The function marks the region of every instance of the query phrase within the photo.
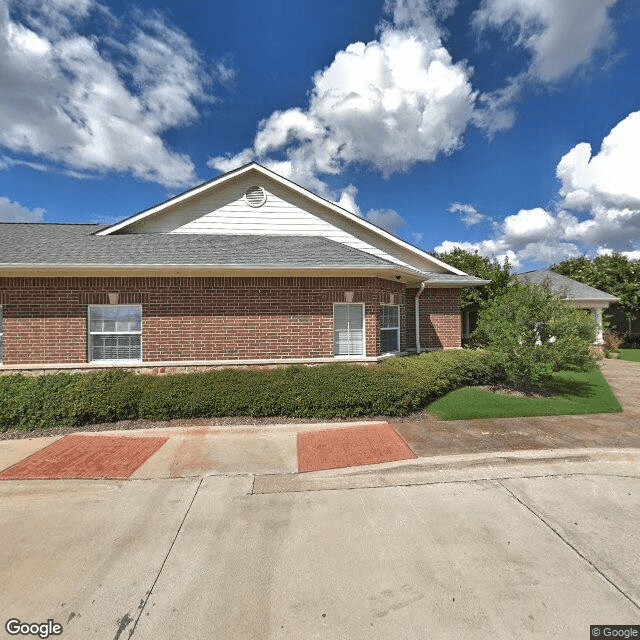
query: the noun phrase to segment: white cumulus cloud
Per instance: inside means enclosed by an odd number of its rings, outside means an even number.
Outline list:
[[[321,176],[340,174],[346,165],[361,164],[372,167],[386,176],[405,170],[418,161],[434,161],[439,155],[451,153],[463,145],[462,135],[472,119],[476,94],[470,83],[471,70],[462,62],[455,63],[443,44],[433,14],[446,15],[456,3],[442,2],[433,5],[425,0],[396,0],[385,5],[393,21],[381,24],[378,38],[368,43],[355,42],[337,53],[329,66],[315,73],[307,109],[293,108],[275,112],[260,123],[252,146],[235,155],[211,158],[208,165],[223,172],[252,158],[296,181],[327,195],[328,189]]]
[[[603,140],[599,152],[594,155],[590,143],[579,143],[563,157],[557,167],[557,177],[563,182],[559,193],[563,197],[562,206],[572,209],[591,209],[598,207],[621,209],[640,209],[640,110],[630,114],[613,128]]]
[[[511,250],[517,257],[517,263],[524,261],[553,263],[585,253],[603,253],[617,251],[634,259],[640,253],[640,111],[630,114],[614,127],[602,141],[599,151],[594,154],[591,145],[585,142],[579,143],[563,156],[557,165],[556,174],[561,183],[557,205],[549,210],[541,208],[522,210],[495,223],[491,238],[475,243],[467,243],[465,247],[493,257]],[[446,241],[439,247],[450,246],[450,241]]]
[[[473,19],[474,25],[481,30],[489,28],[505,28],[505,34],[513,39],[515,44],[528,50],[531,55],[530,74],[544,82],[553,82],[565,76],[591,60],[596,52],[609,46],[613,39],[613,30],[609,10],[618,0],[483,0]]]
[[[460,215],[463,223],[468,226],[472,226],[478,224],[486,218],[482,213],[478,212],[477,208],[472,205],[455,202],[451,204],[448,210],[449,212]]]
[[[356,200],[358,191],[358,188],[351,184],[344,188],[338,201],[335,203],[339,206],[361,217],[363,216]]]
[[[0,197],[0,221],[5,222],[41,222],[45,213],[45,209],[39,207],[32,209],[25,207],[19,203],[11,200],[6,197]]]
[[[477,242],[461,242],[445,240],[439,245],[434,248],[435,253],[447,253],[459,248],[472,253],[478,252],[479,254],[496,260],[502,264],[507,260],[511,266],[516,268],[520,266],[520,261],[515,253],[506,247],[502,242],[489,239]]]
[[[339,199],[335,204],[361,217],[393,234],[397,235],[398,230],[403,227],[407,226],[407,221],[396,211],[392,209],[375,209],[369,210],[364,216],[357,202],[358,188],[351,184],[343,189]]]
[[[207,90],[212,77],[188,37],[158,14],[134,11],[125,18],[117,18],[103,6],[91,0],[76,2],[61,0],[43,2],[0,0],[0,75],[3,79],[3,89],[0,95],[0,145],[14,155],[13,161],[31,157],[82,172],[128,172],[139,178],[171,186],[183,185],[196,179],[194,165],[188,156],[169,149],[161,136],[168,129],[188,124],[198,116],[198,102],[210,99]],[[82,24],[88,18],[99,24],[100,35],[83,35]]]
[[[528,67],[508,79],[504,87],[479,95],[478,106],[473,121],[490,136],[513,125],[516,115],[514,106],[524,86],[531,82],[547,84],[555,84],[588,65],[593,61],[597,53],[609,49],[615,38],[610,10],[618,0],[482,0],[479,9],[473,14],[472,23],[479,34],[483,35],[494,28],[500,30],[506,39],[531,54]]]
[[[396,211],[392,209],[382,209],[380,210],[371,210],[367,212],[366,219],[370,222],[397,236],[398,229],[407,225],[407,221]]]

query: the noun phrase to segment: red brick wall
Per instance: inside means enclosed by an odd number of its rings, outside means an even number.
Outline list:
[[[353,292],[353,302],[365,302],[366,356],[379,354],[379,304],[390,302],[391,294],[401,306],[401,349],[406,349],[405,284],[374,278],[314,278],[276,277],[270,278],[192,277],[90,278],[60,277],[56,278],[0,278],[0,299],[4,312],[4,364],[38,364],[81,363],[87,361],[87,304],[108,304],[107,292],[119,292],[119,304],[141,304],[143,321],[143,362],[194,360],[215,360],[331,357],[333,353],[333,302],[345,302],[345,291]]]
[[[420,296],[420,341],[421,349],[459,348],[461,344],[461,335],[462,329],[460,307],[460,289],[444,288],[426,288]],[[407,299],[406,332],[406,337],[409,349],[415,350],[415,307],[414,302],[417,289],[407,289],[406,294]]]

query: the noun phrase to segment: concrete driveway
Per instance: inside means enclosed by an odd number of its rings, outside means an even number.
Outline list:
[[[447,479],[443,471],[414,469],[412,477],[375,473],[376,488],[355,488],[372,477],[371,470],[309,473],[316,486],[282,486],[283,476],[248,475],[117,481],[15,481],[0,483],[0,581],[0,609],[5,617],[30,622],[53,620],[63,626],[63,638],[219,639],[334,638],[589,638],[589,625],[640,623],[640,534],[637,525],[640,508],[640,452],[578,461],[557,460],[505,465],[499,461],[465,467],[466,480]]]

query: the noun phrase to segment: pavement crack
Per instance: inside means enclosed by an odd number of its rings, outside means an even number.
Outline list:
[[[506,492],[533,515],[548,528],[577,555],[588,564],[608,583],[616,590],[637,609],[640,610],[640,603],[637,602],[610,578],[591,560],[573,544],[569,540],[563,536],[559,530],[550,523],[532,506],[523,498],[518,495],[501,480],[496,478],[495,482],[501,486]],[[508,482],[509,479],[503,479]]]
[[[145,598],[140,602],[139,611],[134,624],[129,633],[128,637],[130,640],[135,632],[138,623],[142,615],[157,583],[172,550],[181,531],[185,521],[196,498],[198,492],[203,482],[204,478],[200,478],[198,484],[187,508],[169,548],[166,554],[155,578],[151,587],[147,593]]]

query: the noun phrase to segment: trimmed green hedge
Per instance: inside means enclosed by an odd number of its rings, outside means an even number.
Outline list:
[[[31,377],[18,375],[0,376],[0,430],[11,428],[26,429],[71,426],[139,418],[162,420],[177,418],[228,416],[278,416],[323,418],[374,415],[403,415],[422,408],[435,399],[460,386],[486,383],[496,379],[495,367],[486,353],[477,349],[437,352],[392,359],[373,366],[332,364],[315,367],[294,366],[264,370],[233,369],[163,376],[137,375],[117,369],[85,374],[56,374]]]

